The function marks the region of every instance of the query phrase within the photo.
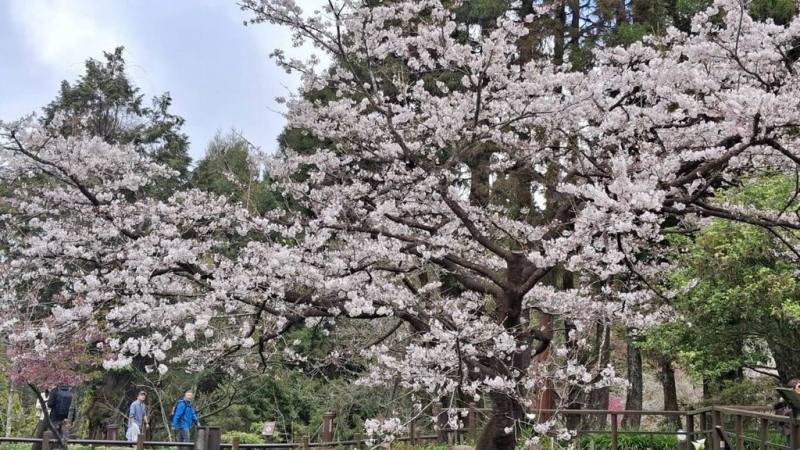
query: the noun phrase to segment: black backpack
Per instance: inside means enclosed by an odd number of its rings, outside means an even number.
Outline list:
[[[69,387],[60,387],[54,392],[50,394],[56,396],[51,411],[51,418],[58,420],[63,420],[68,418],[73,397],[73,393]]]

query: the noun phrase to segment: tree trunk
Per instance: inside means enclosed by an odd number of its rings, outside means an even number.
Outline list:
[[[492,410],[491,415],[483,429],[476,445],[476,450],[514,450],[517,442],[515,424],[524,414],[522,405],[520,403],[509,396],[497,393],[498,394],[490,394],[492,405]],[[510,428],[510,432],[505,431]]]
[[[130,372],[112,371],[107,371],[103,376],[99,383],[95,385],[91,393],[91,399],[86,412],[86,417],[88,421],[88,432],[90,437],[94,439],[101,439],[105,434],[105,426],[108,421],[118,421],[121,413],[124,417],[124,412],[119,410],[125,406],[124,403],[127,398],[128,391],[131,385],[132,376]]]
[[[610,324],[605,322],[597,324],[595,347],[598,353],[597,360],[597,370],[600,371],[608,365],[610,361],[610,334],[611,328]],[[609,406],[610,391],[608,387],[604,387],[591,392],[589,398],[590,409],[607,410]],[[605,414],[591,417],[587,427],[591,429],[605,429],[607,418]]]
[[[668,357],[662,356],[659,360],[660,365],[659,376],[662,386],[664,402],[664,410],[669,411],[676,411],[679,409],[674,369],[672,364],[672,360]],[[671,416],[667,418],[667,422],[676,430],[681,427],[680,418],[677,416]]]
[[[566,0],[560,0],[559,5],[556,11],[556,26],[554,32],[554,44],[553,63],[556,65],[560,65],[564,63],[565,45],[566,12]]]
[[[634,339],[629,335],[626,340],[627,342],[627,375],[630,385],[627,392],[625,410],[641,410],[643,406],[643,369],[641,352],[635,345]],[[623,419],[623,426],[634,428],[638,428],[641,423],[641,416],[637,415],[625,415]]]
[[[5,437],[11,437],[12,414],[13,410],[13,395],[14,393],[13,384],[9,382],[8,391],[6,410],[6,417],[4,433],[5,431]]]

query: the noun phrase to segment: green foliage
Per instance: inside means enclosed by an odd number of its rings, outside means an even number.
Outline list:
[[[800,287],[796,275],[796,265],[789,256],[784,240],[797,242],[799,235],[783,234],[780,239],[768,230],[756,226],[726,221],[714,221],[694,235],[675,235],[670,239],[678,269],[670,275],[670,283],[679,293],[673,305],[685,319],[665,324],[651,331],[642,346],[671,356],[690,369],[693,374],[706,380],[718,380],[712,386],[718,395],[743,402],[745,398],[754,398],[762,389],[756,386],[728,382],[741,378],[742,368],[759,368],[774,363],[783,382],[800,373],[800,356],[795,350],[795,344],[800,337]],[[719,194],[717,200],[741,205],[794,210],[798,202],[793,198],[794,180],[780,175],[771,175],[753,180]]]
[[[618,448],[621,450],[673,450],[677,447],[678,441],[676,435],[655,435],[633,434],[618,434]],[[609,433],[604,433],[600,434],[595,434],[579,438],[576,446],[578,450],[611,450],[611,437]]]
[[[258,213],[263,213],[278,206],[278,200],[276,194],[270,190],[261,172],[261,168],[255,163],[250,151],[250,144],[234,131],[227,135],[217,133],[208,145],[205,157],[199,161],[191,176],[191,181],[193,186],[206,191],[225,196],[236,202],[243,204],[248,210]]]
[[[153,98],[149,107],[144,104],[144,95],[128,79],[122,46],[111,52],[104,52],[104,61],[90,59],[85,62],[85,73],[75,82],[62,81],[58,96],[43,111],[42,123],[57,133],[64,136],[85,135],[100,138],[111,144],[131,144],[157,161],[177,171],[182,178],[186,176],[191,159],[188,155],[188,137],[180,131],[185,119],[169,112],[172,100],[168,93]],[[177,186],[173,183],[161,185],[165,195]]]
[[[712,2],[709,0],[676,0],[672,15],[674,27],[686,32],[690,31],[691,27],[691,19],[696,14],[707,8]]]
[[[241,444],[259,444],[264,443],[264,438],[260,435],[256,433],[252,433],[237,431],[225,431],[222,436],[222,442],[228,443],[233,442],[234,438],[238,437]]]
[[[750,11],[754,18],[761,20],[766,20],[770,19],[779,24],[787,24],[797,12],[797,5],[796,0],[754,0],[750,5]]]
[[[651,28],[644,24],[632,23],[634,24],[622,24],[617,27],[609,38],[608,45],[621,45],[626,46],[641,40],[645,36],[652,33]]]
[[[749,378],[745,378],[729,380],[716,380],[711,382],[711,391],[715,394],[705,403],[710,404],[735,405],[761,405],[770,404],[774,399],[774,383],[770,380],[762,378],[758,379]]]

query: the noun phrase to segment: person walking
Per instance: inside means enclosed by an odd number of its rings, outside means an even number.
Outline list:
[[[72,387],[66,384],[62,384],[49,393],[46,403],[49,414],[50,421],[58,435],[65,441],[69,438],[70,429],[76,418],[77,412],[77,402],[74,401],[74,393]],[[48,429],[47,420],[41,420],[35,432],[35,437],[41,439],[46,429]],[[32,447],[33,450],[41,450],[41,442],[35,442]]]
[[[132,402],[129,408],[128,419],[128,425],[126,433],[126,438],[131,442],[137,442],[139,433],[145,433],[146,428],[149,427],[149,419],[148,417],[145,403],[147,395],[145,391],[140,391],[137,396],[136,400]]]
[[[184,397],[177,402],[174,409],[172,420],[172,427],[179,432],[179,442],[191,442],[191,431],[194,426],[200,426],[200,422],[195,410],[193,402],[193,393],[190,389],[184,392]]]

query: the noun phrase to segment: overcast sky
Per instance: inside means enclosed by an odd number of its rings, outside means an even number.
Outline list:
[[[265,150],[273,150],[284,121],[274,97],[285,96],[298,85],[299,79],[280,70],[268,56],[274,48],[288,49],[290,54],[301,55],[309,50],[292,49],[289,33],[284,29],[264,24],[244,27],[242,23],[246,17],[233,0],[0,0],[0,120],[12,120],[41,108],[56,96],[61,79],[74,80],[83,72],[85,58],[101,59],[103,51],[124,45],[129,74],[147,97],[169,91],[173,99],[173,111],[186,119],[185,131],[191,139],[190,153],[195,160],[202,156],[207,143],[217,130],[239,129],[248,139]],[[304,0],[312,6],[316,0]]]

